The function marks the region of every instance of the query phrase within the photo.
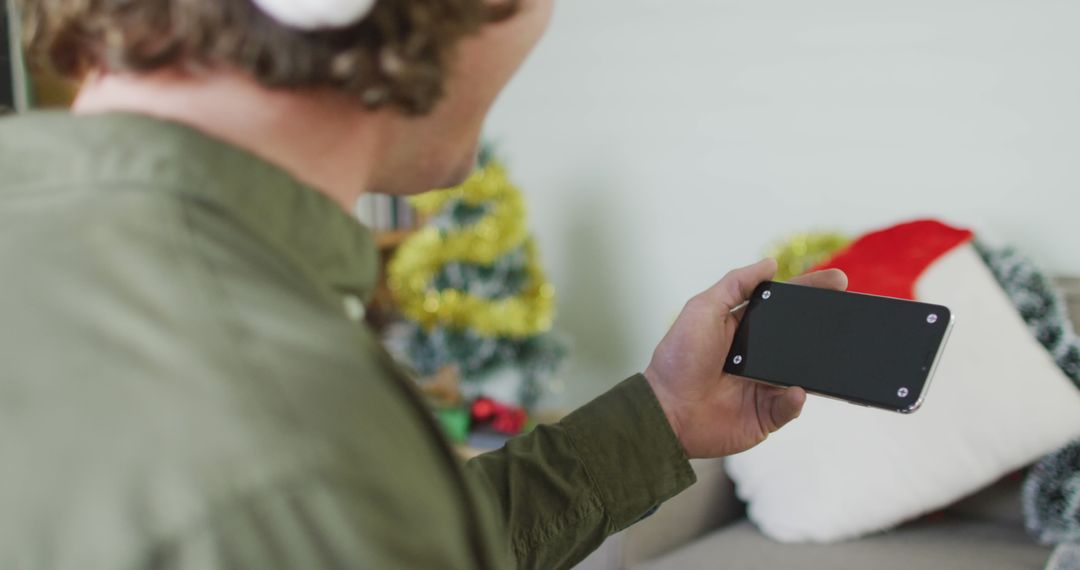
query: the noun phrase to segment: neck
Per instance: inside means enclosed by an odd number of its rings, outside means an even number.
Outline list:
[[[91,114],[118,111],[139,113],[184,124],[245,150],[286,170],[300,181],[325,194],[348,211],[352,211],[355,202],[370,184],[385,124],[383,116],[366,111],[342,95],[327,93],[301,93],[267,90],[240,73],[215,72],[200,76],[162,72],[148,75],[106,74],[91,77],[85,82],[73,107],[76,114]]]

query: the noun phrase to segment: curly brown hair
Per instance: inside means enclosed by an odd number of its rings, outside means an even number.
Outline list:
[[[15,0],[22,13],[25,37],[32,61],[45,63],[67,78],[78,79],[92,69],[146,72],[177,66],[187,69],[229,67],[245,71],[269,88],[310,89],[328,88],[352,93],[369,109],[392,105],[410,114],[426,114],[441,98],[454,50],[460,40],[486,23],[509,17],[518,7],[519,0],[378,0],[366,18],[351,27],[307,32],[283,26],[259,10],[250,0]]]

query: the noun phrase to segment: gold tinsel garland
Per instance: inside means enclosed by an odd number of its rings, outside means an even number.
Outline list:
[[[504,167],[493,161],[459,187],[426,194],[410,199],[415,208],[423,214],[433,215],[455,199],[472,206],[489,205],[489,211],[481,218],[468,226],[451,231],[430,226],[421,229],[402,244],[388,267],[388,285],[404,315],[425,327],[469,328],[485,336],[523,338],[551,330],[555,301],[554,287],[547,281],[534,244],[526,232],[524,200],[520,192],[509,180]],[[525,247],[528,279],[523,291],[515,296],[497,299],[486,299],[457,290],[436,290],[432,282],[441,267],[453,261],[487,266],[519,247]]]
[[[777,259],[778,269],[775,279],[779,281],[786,281],[805,272],[817,265],[826,261],[851,243],[851,239],[842,234],[833,232],[808,232],[790,236],[782,242],[775,245],[766,255]]]

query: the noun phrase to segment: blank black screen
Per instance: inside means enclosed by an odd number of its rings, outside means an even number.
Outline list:
[[[751,299],[728,356],[725,371],[779,385],[803,387],[809,391],[840,398],[862,404],[894,410],[907,410],[919,401],[952,317],[950,311],[942,306],[888,298],[824,290],[767,281],[758,287]]]

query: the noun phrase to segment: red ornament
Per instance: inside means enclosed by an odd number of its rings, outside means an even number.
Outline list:
[[[497,415],[490,426],[495,430],[508,435],[516,435],[521,433],[524,429],[527,418],[525,410],[515,407],[508,406],[502,413]]]
[[[485,423],[491,420],[495,414],[497,405],[493,400],[486,398],[479,398],[473,402],[471,409],[471,415],[474,423]]]
[[[527,421],[527,412],[522,408],[504,404],[488,398],[479,398],[472,403],[471,410],[471,415],[473,426],[486,425],[495,431],[509,435],[516,435],[522,432]]]

